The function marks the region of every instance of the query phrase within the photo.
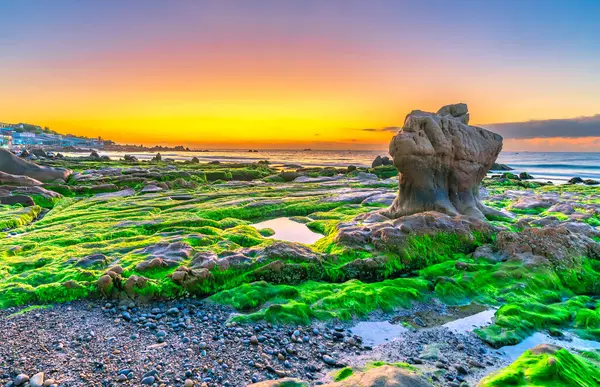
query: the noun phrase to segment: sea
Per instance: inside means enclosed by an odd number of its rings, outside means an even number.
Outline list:
[[[369,167],[377,155],[389,156],[386,150],[377,151],[369,150],[261,150],[254,151],[242,150],[215,150],[199,152],[179,152],[169,151],[161,152],[163,159],[172,159],[176,161],[184,161],[196,157],[202,162],[214,161],[251,163],[263,160],[268,160],[270,164],[277,165],[324,166],[345,167],[352,165],[359,167]],[[551,181],[556,184],[565,183],[573,177],[580,177],[586,179],[600,180],[600,153],[582,152],[502,152],[499,156],[497,162],[505,164],[514,169],[513,173],[528,172],[538,181]],[[120,152],[100,151],[99,154],[118,159],[126,154],[134,155],[141,160],[148,160],[155,156],[156,152]],[[81,153],[67,154],[71,156],[81,156]]]

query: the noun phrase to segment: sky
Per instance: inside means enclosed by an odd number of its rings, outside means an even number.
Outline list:
[[[386,149],[393,132],[383,129],[402,125],[405,115],[414,109],[433,111],[448,103],[467,102],[473,123],[496,130],[505,137],[505,150],[600,151],[600,1],[504,0],[469,1],[295,0],[168,0],[89,1],[67,0],[0,0],[0,122],[28,122],[66,133],[111,139],[120,143],[182,145],[198,148],[244,148]]]

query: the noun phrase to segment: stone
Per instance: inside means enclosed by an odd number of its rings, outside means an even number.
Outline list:
[[[406,118],[403,127],[390,143],[390,153],[399,172],[399,194],[388,212],[394,218],[426,211],[436,211],[455,216],[460,214],[483,219],[487,215],[498,215],[498,211],[489,208],[482,204],[479,197],[479,185],[496,159],[502,148],[502,136],[479,127],[468,125],[468,112],[465,104],[444,106],[437,114],[414,110]]]
[[[558,226],[548,226],[541,228],[526,228],[518,233],[507,231],[502,231],[497,234],[496,241],[497,249],[508,255],[509,259],[516,259],[532,265],[547,265],[555,268],[574,267],[583,256],[592,259],[600,259],[600,244],[592,238],[597,237],[598,231],[584,223],[580,225],[576,224],[565,223]]]
[[[108,266],[109,260],[105,255],[99,253],[97,254],[93,254],[85,257],[78,260],[74,259],[70,259],[67,263],[74,263],[74,266],[82,268],[103,267],[101,268]]]
[[[0,148],[0,171],[8,174],[26,176],[42,182],[50,182],[59,179],[67,181],[72,171],[67,169],[40,166],[34,163],[22,159],[5,149]]]
[[[31,377],[29,381],[29,383],[30,387],[43,387],[44,385],[44,372],[39,372]]]
[[[14,386],[19,386],[23,385],[29,381],[29,376],[25,374],[18,374],[13,381]]]
[[[383,157],[378,155],[374,160],[372,163],[372,168],[375,168],[381,166],[387,165],[391,165],[393,164],[391,160],[387,156],[383,156]]]
[[[527,172],[522,172],[519,174],[519,178],[522,180],[530,180],[535,178]]]
[[[43,184],[40,181],[27,176],[18,175],[14,175],[9,173],[1,172],[0,170],[0,185],[29,186],[39,186]]]
[[[584,180],[580,177],[573,177],[567,182],[570,184],[579,184],[584,183]]]
[[[19,204],[25,207],[35,206],[35,203],[31,197],[24,195],[9,195],[7,196],[0,196],[0,204],[7,205],[14,205]]]

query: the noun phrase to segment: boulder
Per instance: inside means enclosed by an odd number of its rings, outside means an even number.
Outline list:
[[[573,177],[567,182],[570,184],[579,184],[584,183],[584,180],[580,177]]]
[[[15,205],[19,204],[25,207],[33,206],[36,204],[35,203],[31,197],[23,195],[10,195],[6,196],[0,196],[0,204],[7,205]]]
[[[552,225],[541,228],[526,228],[518,233],[507,231],[503,231],[497,234],[496,241],[496,249],[507,255],[509,259],[516,259],[532,265],[545,265],[555,268],[565,268],[575,267],[583,256],[593,259],[600,259],[600,244],[592,238],[598,238],[599,232],[592,227],[584,223],[565,223],[558,226]]]
[[[468,125],[469,115],[465,104],[443,106],[437,114],[414,110],[406,118],[403,127],[390,143],[390,153],[399,172],[399,194],[388,212],[394,218],[426,211],[438,211],[454,216],[461,214],[484,219],[485,215],[499,215],[497,211],[482,205],[479,196],[479,185],[496,159],[502,148],[502,136],[478,127]]]
[[[519,174],[519,178],[522,180],[530,180],[535,178],[527,172],[522,172]]]
[[[67,181],[71,173],[69,169],[56,168],[41,166],[18,157],[5,149],[0,149],[0,172],[2,172],[14,175],[26,176],[42,182],[50,182],[59,179]]]
[[[372,163],[372,168],[374,168],[385,165],[392,165],[393,163],[387,156],[383,156],[383,157],[378,155],[374,160]]]
[[[26,186],[39,186],[43,184],[39,181],[30,177],[19,175],[14,175],[0,171],[0,185]]]

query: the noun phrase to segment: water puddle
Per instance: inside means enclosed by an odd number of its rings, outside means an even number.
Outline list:
[[[527,350],[541,344],[551,344],[572,350],[589,350],[600,349],[600,342],[582,339],[578,337],[569,334],[565,334],[566,339],[560,339],[554,338],[546,334],[538,332],[527,338],[517,345],[501,347],[498,351],[504,354],[512,361],[516,360],[517,358]]]
[[[400,324],[393,324],[387,321],[378,321],[370,322],[366,321],[364,322],[360,322],[351,329],[352,334],[363,337],[363,345],[373,346],[381,344],[391,340],[403,334],[409,330]]]
[[[365,345],[373,346],[381,344],[402,336],[408,332],[407,324],[419,329],[427,329],[435,327],[443,327],[458,333],[464,334],[471,332],[475,329],[491,324],[496,310],[494,309],[487,309],[480,305],[472,304],[467,306],[448,308],[448,313],[441,313],[433,311],[421,312],[408,316],[397,316],[388,321],[366,321],[360,322],[350,329],[353,334],[361,336]]]
[[[489,310],[485,310],[481,312],[443,324],[442,326],[451,330],[458,333],[465,333],[472,332],[474,329],[483,327],[491,324],[496,311],[494,308]]]
[[[272,229],[275,233],[268,237],[274,239],[307,244],[312,244],[324,237],[323,235],[312,231],[304,224],[296,222],[286,217],[282,217],[249,225],[259,230],[266,228]]]

